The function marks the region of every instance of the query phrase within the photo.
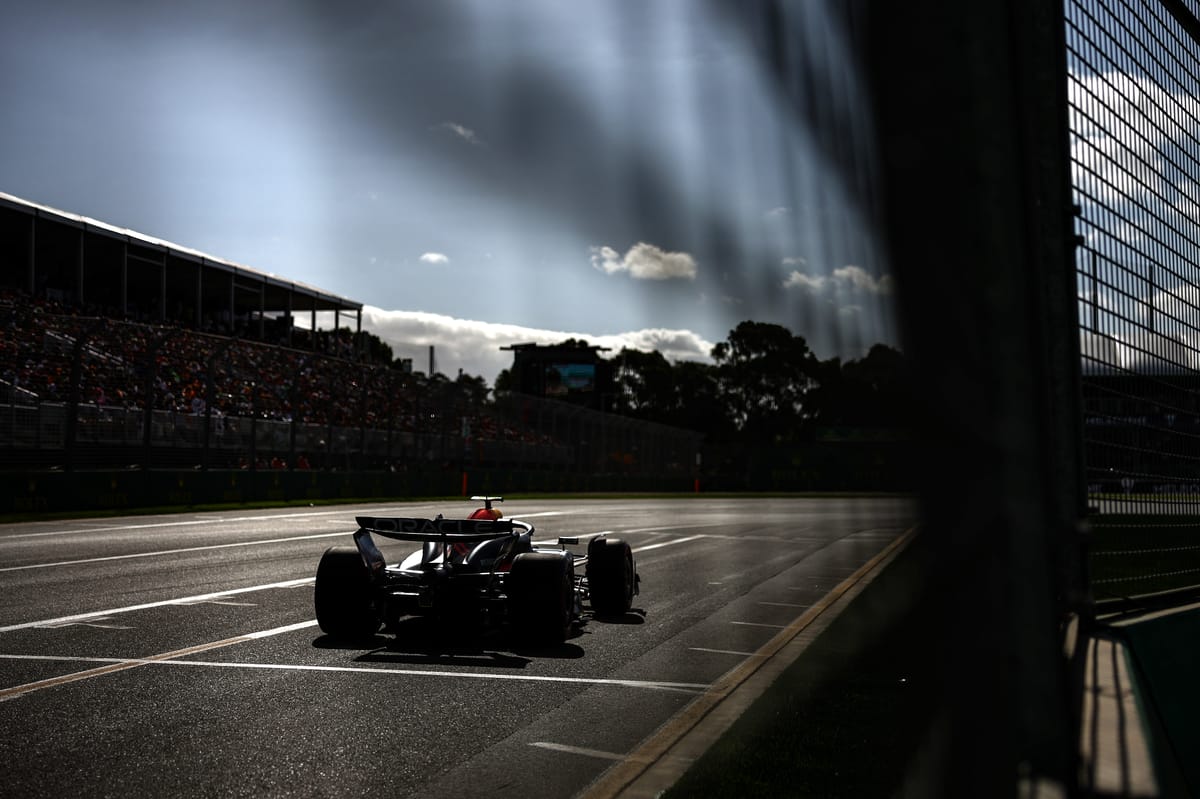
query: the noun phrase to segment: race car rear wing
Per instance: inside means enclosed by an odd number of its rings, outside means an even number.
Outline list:
[[[422,564],[428,564],[445,555],[448,547],[458,543],[476,543],[508,536],[533,534],[532,524],[517,520],[463,519],[388,517],[355,517],[360,529],[354,533],[354,542],[373,577],[381,574],[385,567],[385,559],[371,537],[372,533],[396,540],[424,542]]]
[[[533,526],[520,520],[463,519],[384,517],[356,517],[356,521],[361,529],[392,539],[408,541],[441,541],[449,543],[462,542],[479,542],[508,535],[517,530],[524,532],[533,532]]]

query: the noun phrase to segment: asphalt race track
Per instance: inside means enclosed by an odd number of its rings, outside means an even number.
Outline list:
[[[400,503],[0,525],[0,756],[3,796],[472,796],[565,797],[580,793],[721,677],[740,664],[911,526],[911,507],[901,499],[729,499],[533,501],[504,503],[505,514],[534,523],[538,541],[607,531],[631,542],[642,580],[636,609],[621,622],[590,621],[563,646],[529,650],[502,632],[462,638],[419,618],[402,622],[400,633],[352,647],[328,640],[315,624],[312,580],[320,554],[334,544],[351,544],[355,514],[466,517],[472,503]],[[407,552],[407,544],[380,541],[390,563]]]

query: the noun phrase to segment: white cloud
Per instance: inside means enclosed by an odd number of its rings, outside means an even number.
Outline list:
[[[833,275],[835,282],[847,284],[858,290],[873,294],[890,294],[892,286],[892,280],[889,274],[877,279],[865,270],[858,266],[848,265],[834,271]]]
[[[828,292],[839,293],[853,292],[875,295],[889,295],[893,288],[893,280],[889,274],[876,278],[861,267],[849,265],[837,269],[829,276],[807,274],[798,270],[793,270],[784,280],[782,285],[786,289],[800,289],[818,293]]]
[[[783,206],[779,206],[766,211],[765,216],[769,219],[778,219],[786,217],[790,212],[790,208]]]
[[[808,289],[814,292],[818,292],[824,289],[829,283],[830,279],[826,277],[816,276],[811,276],[798,271],[792,271],[783,282],[783,288],[788,289],[798,287]]]
[[[1183,372],[1194,372],[1200,364],[1200,351],[1196,337],[1185,337],[1175,338],[1152,334],[1147,331],[1137,331],[1124,335],[1108,336],[1080,330],[1080,343],[1085,374],[1110,371],[1115,369],[1140,374],[1171,374]]]
[[[582,339],[594,345],[612,348],[606,357],[612,357],[623,347],[647,351],[657,350],[670,360],[687,360],[708,361],[713,344],[695,333],[685,330],[647,329],[611,335],[596,335],[580,332],[546,330],[515,325],[461,319],[427,312],[390,310],[363,306],[363,329],[378,336],[392,347],[395,356],[412,358],[415,371],[428,371],[428,348],[434,345],[437,369],[452,378],[460,368],[467,374],[483,376],[491,386],[500,371],[511,366],[513,353],[499,350],[501,346],[530,342],[546,345],[559,343],[569,338]],[[332,314],[318,314],[318,326],[330,326]],[[348,324],[343,316],[343,327]]]
[[[1169,198],[1173,190],[1169,176],[1177,171],[1167,163],[1173,144],[1195,135],[1195,100],[1184,91],[1173,92],[1146,75],[1130,75],[1111,72],[1100,74],[1069,74],[1068,89],[1072,158],[1072,182],[1085,197],[1111,204],[1125,201],[1138,202],[1155,191]],[[1158,122],[1160,113],[1168,116],[1170,125]]]
[[[442,265],[449,262],[449,258],[445,254],[434,252],[426,252],[420,256],[419,260],[424,263],[435,265]]]
[[[475,131],[460,124],[448,121],[436,125],[432,130],[447,132],[461,140],[473,146],[483,147],[487,144],[481,139]]]
[[[640,242],[629,249],[623,257],[610,246],[591,247],[591,260],[593,267],[610,275],[627,271],[632,278],[642,280],[695,279],[697,272],[697,265],[693,256],[684,252],[669,252],[651,244]]]

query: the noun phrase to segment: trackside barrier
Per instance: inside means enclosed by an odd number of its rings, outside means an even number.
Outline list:
[[[1162,796],[1196,796],[1200,791],[1200,762],[1194,755],[1200,748],[1200,733],[1194,721],[1200,712],[1200,691],[1195,678],[1200,666],[1200,648],[1179,643],[1200,639],[1200,604],[1187,607],[1114,624],[1110,629],[1111,634],[1123,641],[1132,661],[1133,677],[1142,710],[1149,716],[1148,731],[1153,742],[1151,753]]]
[[[104,510],[123,511],[154,507],[279,502],[375,499],[383,500],[433,496],[453,496],[461,494],[464,475],[455,469],[400,472],[359,472],[215,470],[149,470],[0,473],[0,514],[41,513]],[[648,492],[688,492],[692,487],[690,479],[625,476],[596,477],[545,470],[478,469],[465,474],[468,492]]]

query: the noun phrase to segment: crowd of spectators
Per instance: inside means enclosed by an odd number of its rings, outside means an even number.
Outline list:
[[[550,444],[548,437],[497,419],[485,405],[486,385],[476,379],[458,380],[403,372],[390,363],[369,363],[350,330],[320,331],[319,351],[283,347],[196,331],[179,325],[121,320],[95,314],[95,309],[78,309],[44,295],[36,298],[10,288],[0,291],[0,385],[7,401],[25,404],[78,402],[104,409],[144,410],[148,404],[155,410],[196,417],[209,414],[222,420],[254,418],[311,425],[398,430],[404,432],[460,434],[466,426],[473,438]],[[78,369],[78,393],[72,397],[72,378]]]

